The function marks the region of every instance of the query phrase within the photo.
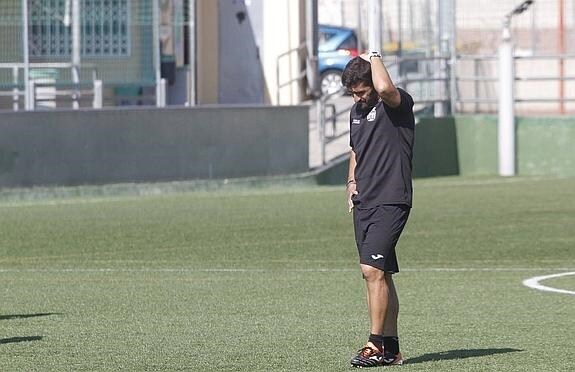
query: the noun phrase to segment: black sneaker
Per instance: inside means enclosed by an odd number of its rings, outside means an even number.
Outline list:
[[[384,366],[384,356],[379,350],[366,346],[359,350],[357,355],[351,359],[350,363],[352,367],[361,368],[373,367]]]

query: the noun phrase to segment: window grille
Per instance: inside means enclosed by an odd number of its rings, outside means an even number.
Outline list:
[[[129,7],[129,0],[81,0],[81,48],[83,57],[106,57],[129,56],[130,52]],[[40,57],[70,57],[72,52],[72,37],[71,22],[65,23],[71,16],[71,0],[31,0],[30,7],[30,55]]]

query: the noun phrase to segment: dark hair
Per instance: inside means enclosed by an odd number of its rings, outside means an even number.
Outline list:
[[[371,64],[358,56],[350,60],[347,64],[342,74],[342,85],[348,89],[360,83],[363,83],[368,86],[372,86]]]

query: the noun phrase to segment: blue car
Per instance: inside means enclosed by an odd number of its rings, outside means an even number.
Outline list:
[[[318,68],[320,76],[321,91],[323,95],[334,93],[338,91],[342,88],[341,81],[341,75],[347,63],[354,57],[358,56],[358,41],[354,29],[336,26],[319,25],[318,30]]]

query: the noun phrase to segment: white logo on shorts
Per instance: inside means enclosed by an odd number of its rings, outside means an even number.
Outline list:
[[[380,254],[376,255],[371,255],[371,257],[373,260],[377,260],[383,258],[384,258],[384,256]]]

